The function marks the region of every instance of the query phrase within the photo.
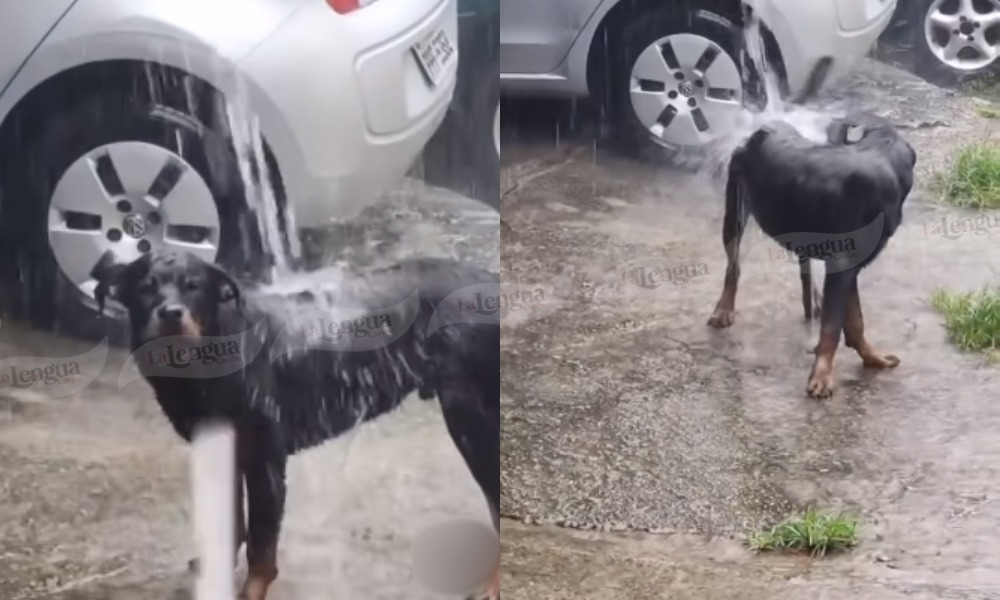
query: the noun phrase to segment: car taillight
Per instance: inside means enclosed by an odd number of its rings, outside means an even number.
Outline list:
[[[347,14],[373,3],[376,0],[327,0],[327,2],[338,14]]]

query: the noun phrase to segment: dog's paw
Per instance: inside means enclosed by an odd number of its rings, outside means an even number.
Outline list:
[[[834,388],[833,383],[833,377],[831,372],[822,372],[818,373],[814,372],[810,377],[807,388],[807,392],[810,397],[816,399],[827,399],[832,397]]]
[[[707,324],[713,328],[720,329],[731,327],[735,320],[735,311],[726,309],[716,309],[712,316],[708,319]]]
[[[894,355],[889,355],[874,354],[863,357],[863,364],[866,368],[885,369],[892,369],[898,366],[901,362],[899,358]]]

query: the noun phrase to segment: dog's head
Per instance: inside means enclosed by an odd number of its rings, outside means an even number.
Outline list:
[[[128,264],[117,263],[112,252],[107,251],[93,269],[91,275],[98,283],[95,289],[95,297],[102,312],[107,298],[115,299],[127,309],[131,323],[133,339],[141,343],[168,336],[180,335],[194,337],[218,334],[221,312],[229,303],[239,309],[241,300],[239,287],[233,278],[219,268],[191,254],[150,253]]]
[[[898,168],[914,168],[917,161],[917,155],[913,147],[901,137],[892,122],[886,118],[865,114],[857,114],[849,117],[833,119],[827,128],[828,141],[832,145],[846,146],[855,145],[863,149],[877,148],[883,150]]]

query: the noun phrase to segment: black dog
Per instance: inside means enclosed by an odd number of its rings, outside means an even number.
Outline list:
[[[877,352],[865,339],[857,279],[859,272],[874,261],[902,221],[902,206],[913,185],[916,153],[890,124],[872,119],[860,123],[861,137],[856,142],[849,139],[849,133],[859,128],[846,120],[833,123],[827,132],[831,143],[822,146],[806,140],[793,127],[783,124],[758,129],[733,155],[729,166],[723,234],[728,263],[723,291],[708,324],[719,329],[733,324],[739,273],[739,246],[747,220],[751,214],[766,234],[790,247],[789,239],[801,242],[795,246],[801,272],[806,319],[811,318],[813,289],[808,260],[824,260],[828,266],[823,288],[821,334],[807,388],[810,397],[827,398],[833,393],[833,360],[843,330],[847,346],[856,350],[867,367],[890,368],[899,365],[899,358]],[[829,252],[836,247],[854,249],[854,252]]]
[[[197,425],[216,418],[232,423],[237,433],[237,549],[246,541],[249,573],[240,598],[263,600],[277,573],[276,555],[286,493],[285,475],[288,456],[342,434],[358,424],[395,409],[411,391],[440,400],[449,433],[487,499],[495,525],[499,533],[499,348],[500,326],[476,321],[443,302],[447,296],[467,286],[498,283],[497,276],[451,262],[415,260],[355,277],[331,292],[305,291],[288,298],[242,289],[227,273],[191,255],[148,254],[129,264],[117,264],[109,251],[91,273],[99,283],[95,294],[101,306],[109,296],[127,307],[131,328],[131,344],[136,357],[163,340],[188,340],[195,351],[202,344],[208,355],[219,357],[236,339],[238,348],[265,348],[257,354],[247,351],[235,368],[213,377],[167,377],[149,361],[136,360],[177,434],[189,442]],[[334,310],[329,306],[390,307],[374,325],[395,331],[382,347],[330,349],[310,343],[292,344],[282,332],[306,309]],[[491,598],[499,598],[499,561],[495,576],[486,586]],[[428,325],[444,311],[443,326],[430,332]],[[243,496],[245,482],[248,518],[244,519]],[[399,303],[406,297],[417,298],[416,303]]]

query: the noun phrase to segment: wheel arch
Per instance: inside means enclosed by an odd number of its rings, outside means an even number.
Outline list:
[[[644,14],[664,7],[663,0],[621,0],[613,5],[603,16],[590,40],[587,55],[586,73],[587,85],[592,95],[606,100],[606,83],[607,51],[618,41],[616,37],[636,14]],[[697,0],[690,3],[698,8],[715,12],[731,21],[738,27],[742,28],[747,21],[747,17],[752,14],[752,9],[740,0]],[[788,82],[782,53],[774,35],[766,23],[762,21],[761,30],[765,46],[765,58],[778,75],[782,93],[787,95]],[[689,0],[670,0],[670,5],[676,6]]]
[[[217,116],[217,102],[224,101],[225,93],[207,80],[173,65],[142,60],[124,59],[112,59],[79,64],[58,72],[40,81],[14,102],[6,111],[0,124],[0,156],[17,156],[20,146],[37,136],[41,131],[50,115],[69,109],[76,102],[102,94],[110,93],[129,94],[138,101],[155,100],[173,108],[192,110],[200,122],[210,125]],[[277,159],[265,135],[263,141],[265,156],[276,192],[276,197],[283,201],[287,198],[284,181]],[[9,166],[16,161],[4,161],[0,166],[0,189],[4,186]],[[4,211],[3,202],[0,202],[0,216]],[[7,210],[18,208],[8,205]],[[5,196],[0,192],[0,201]]]

